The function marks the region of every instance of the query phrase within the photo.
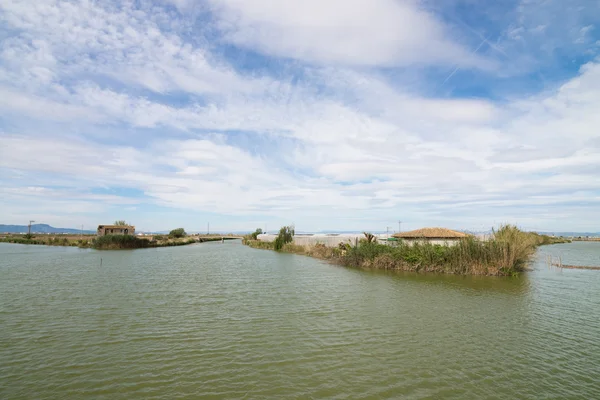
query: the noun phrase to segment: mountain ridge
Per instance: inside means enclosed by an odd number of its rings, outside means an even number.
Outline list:
[[[69,228],[59,228],[53,227],[47,224],[31,224],[31,233],[51,233],[74,234],[93,234],[97,232],[95,231]],[[12,225],[0,224],[0,233],[27,233],[29,229],[28,225]]]

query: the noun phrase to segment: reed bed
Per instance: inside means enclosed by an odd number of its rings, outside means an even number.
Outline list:
[[[470,275],[512,276],[526,270],[528,263],[538,246],[563,241],[548,236],[525,232],[514,226],[506,225],[493,232],[492,240],[480,241],[472,237],[467,237],[452,246],[445,246],[433,244],[424,241],[411,244],[401,241],[395,246],[379,244],[372,241],[362,240],[356,246],[343,245],[338,248],[331,248],[323,245],[301,246],[286,243],[280,251],[310,256],[331,261],[346,266],[373,269]],[[254,248],[274,249],[274,244],[252,240],[245,240],[245,243]]]

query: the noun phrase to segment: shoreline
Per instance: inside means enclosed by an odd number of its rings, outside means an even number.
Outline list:
[[[467,238],[452,246],[444,246],[426,242],[410,245],[401,242],[393,246],[375,243],[363,239],[355,245],[341,244],[337,247],[328,247],[322,244],[310,245],[298,245],[291,243],[284,244],[279,252],[308,256],[345,267],[373,270],[479,276],[515,276],[530,269],[529,265],[538,246],[570,242],[566,240],[521,231],[515,227],[508,226],[499,229],[492,240],[480,241],[473,238]],[[242,243],[252,248],[277,251],[274,242],[262,242],[249,236]]]
[[[61,235],[42,237],[33,236],[30,238],[26,238],[21,235],[17,236],[10,236],[0,237],[0,243],[5,243],[29,245],[34,245],[58,247],[74,247],[86,249],[106,250],[137,249],[151,248],[172,247],[182,246],[200,243],[239,239],[238,237],[212,236],[203,237],[189,236],[183,238],[160,240],[157,241],[146,238],[142,238],[131,236],[125,241],[119,239],[117,234],[105,243],[97,242],[98,237],[95,235],[59,236]]]

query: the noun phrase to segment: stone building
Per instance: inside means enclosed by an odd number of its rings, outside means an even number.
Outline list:
[[[99,225],[97,231],[98,236],[113,235],[135,235],[135,226],[125,225]]]

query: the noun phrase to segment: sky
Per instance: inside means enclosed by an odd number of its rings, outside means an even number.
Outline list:
[[[39,0],[0,0],[0,224],[27,224],[29,220],[61,227],[91,228],[124,219],[141,230],[166,230],[181,226],[190,231],[212,231],[274,230],[291,223],[300,231],[352,230],[395,231],[431,226],[483,231],[505,223],[540,231],[600,231],[600,3],[596,0],[192,0]]]

